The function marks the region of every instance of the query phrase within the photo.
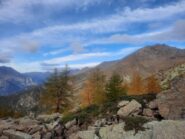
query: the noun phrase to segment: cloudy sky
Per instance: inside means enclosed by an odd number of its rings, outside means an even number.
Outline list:
[[[103,61],[108,61],[121,58],[135,51],[143,46],[162,43],[181,48],[185,48],[185,0],[102,0],[0,0],[0,65],[10,66],[21,72],[40,71],[49,70],[56,67],[63,67],[66,63],[72,68],[79,68],[95,66]]]

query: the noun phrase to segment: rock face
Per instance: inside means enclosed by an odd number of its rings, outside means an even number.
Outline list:
[[[61,120],[62,116],[60,113],[56,113],[49,115],[47,115],[43,114],[45,115],[40,115],[36,118],[37,120],[42,122],[49,123],[58,119],[59,117]]]
[[[128,104],[130,102],[128,101],[122,100],[124,101],[119,102],[117,107],[120,108]]]
[[[3,134],[9,138],[12,139],[32,139],[32,136],[28,134],[22,132],[11,130],[7,130],[3,131]]]
[[[157,103],[159,110],[160,115],[166,119],[185,119],[185,75],[180,77],[174,79],[171,84],[171,88],[168,90],[159,94],[158,93],[157,99]]]
[[[133,100],[126,105],[120,108],[117,113],[120,117],[124,117],[134,114],[138,114],[140,112],[141,104],[134,100]]]
[[[179,121],[165,120],[161,122],[154,121],[144,125],[145,129],[145,131],[139,131],[139,132],[135,134],[135,131],[125,131],[124,128],[125,124],[123,123],[118,124],[100,128],[98,132],[94,130],[84,131],[82,131],[78,132],[78,134],[79,138],[84,139],[126,139],[184,139],[185,137],[185,131],[184,133],[185,127],[185,121]]]
[[[0,95],[9,95],[17,92],[23,90],[28,87],[34,85],[34,84],[31,78],[27,77],[22,74],[11,68],[2,66],[1,68],[0,66]]]
[[[47,115],[41,115],[37,120],[28,118],[29,117],[24,117],[17,119],[11,119],[1,120],[0,118],[0,139],[7,139],[5,138],[12,139],[49,139],[52,137],[61,137],[59,138],[65,137],[65,133],[64,132],[66,129],[62,123],[61,122],[61,118],[62,116],[60,114],[56,113],[57,114]]]

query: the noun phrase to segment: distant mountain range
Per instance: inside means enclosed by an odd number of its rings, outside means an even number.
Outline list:
[[[153,45],[155,46],[151,46],[145,47],[122,59],[114,61],[106,62],[104,62],[96,67],[95,68],[99,68],[108,77],[114,72],[118,73],[126,79],[126,78],[130,78],[131,75],[135,72],[141,73],[142,77],[147,77],[152,74],[157,74],[158,72],[167,70],[175,65],[182,64],[180,63],[185,63],[185,49],[180,49],[173,47],[172,47],[165,45]],[[43,83],[49,77],[51,73],[49,72],[40,72],[24,73],[20,73],[13,69],[9,67],[0,67],[0,95],[9,95],[26,89],[32,86],[39,85]],[[79,89],[88,76],[88,75],[94,68],[84,68],[86,69],[79,70],[75,69],[71,70],[71,74],[73,74],[77,75],[76,85]]]
[[[12,68],[3,66],[1,66],[0,69],[0,95],[9,95],[14,94],[21,91],[26,90],[34,86],[40,85],[40,84],[44,83],[44,82],[48,77],[51,73],[47,72],[39,72],[25,73],[21,73]]]
[[[21,73],[10,67],[2,66],[0,68],[0,96],[4,96],[13,94],[28,90],[34,86],[42,85],[52,73],[53,72],[37,72]],[[76,74],[80,71],[77,69],[71,69],[71,74]]]

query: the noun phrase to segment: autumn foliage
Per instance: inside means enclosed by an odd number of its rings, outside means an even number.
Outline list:
[[[128,94],[131,95],[135,95],[150,94],[158,93],[162,90],[161,89],[159,82],[154,75],[151,76],[144,80],[142,79],[140,75],[137,72],[133,74],[132,79],[128,88]]]
[[[102,104],[106,101],[107,97],[106,96],[105,83],[106,83],[105,79],[105,75],[98,69],[95,69],[90,75],[87,80],[84,86],[83,90],[81,94],[81,102],[82,106],[87,106],[93,104],[101,105]]]
[[[128,95],[140,95],[144,93],[144,84],[140,75],[138,75],[140,74],[136,72],[134,73],[133,74],[130,84],[128,88]]]
[[[83,88],[80,94],[81,101],[81,105],[85,107],[95,104],[98,105],[105,103],[107,101],[115,101],[119,100],[119,98],[125,95],[137,95],[152,94],[159,93],[160,91],[160,86],[158,81],[153,74],[152,76],[151,76],[146,79],[142,79],[142,76],[137,72],[133,73],[131,80],[129,83],[124,83],[122,78],[119,74],[113,73],[111,77],[110,78],[106,80],[104,75],[100,70],[96,69],[95,71],[91,73],[89,77],[85,83]]]
[[[87,80],[85,84],[85,86],[82,91],[80,95],[81,99],[81,103],[83,107],[85,107],[93,104],[93,85],[91,81],[89,80]]]
[[[146,85],[146,89],[145,87],[146,91],[144,92],[151,93],[159,93],[161,90],[161,86],[160,88],[159,82],[155,77],[153,74],[152,76],[151,76],[145,81],[147,81]]]

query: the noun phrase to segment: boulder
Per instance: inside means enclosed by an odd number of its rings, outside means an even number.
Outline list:
[[[22,132],[16,131],[9,129],[11,130],[7,130],[3,131],[3,135],[4,135],[10,138],[11,139],[32,139],[32,136],[28,134]]]
[[[170,89],[160,93],[160,94],[157,95],[157,103],[160,115],[164,118],[167,119],[185,119],[185,76],[183,76],[174,79],[171,84],[171,88]]]
[[[96,127],[100,127],[104,126],[107,122],[105,118],[98,120],[96,120],[94,126]]]
[[[16,121],[20,124],[18,125],[24,125],[22,126],[29,127],[34,125],[38,125],[40,123],[38,121],[34,120],[31,119],[27,117],[24,117],[19,119]]]
[[[152,110],[147,108],[143,110],[143,114],[144,116],[153,117],[154,115]]]
[[[47,115],[43,114],[45,115],[40,115],[36,118],[37,120],[42,122],[49,123],[53,121],[57,121],[55,120],[60,119],[63,117],[60,113],[56,113],[49,115]]]
[[[124,130],[125,124],[126,123],[121,123],[113,125],[100,128],[99,132],[98,133],[98,137],[94,130],[82,131],[81,131],[77,133],[79,138],[84,139],[95,139],[96,137],[99,139],[184,139],[185,137],[185,121],[178,121],[166,120],[160,121],[162,122],[155,121],[147,123],[144,126],[145,130],[143,131],[138,131],[137,133],[134,131],[133,130],[127,131]]]
[[[10,139],[6,136],[0,136],[0,139]]]
[[[34,139],[40,139],[41,138],[40,133],[41,132],[37,132],[33,134],[32,137]]]
[[[65,126],[67,129],[68,129],[74,125],[76,124],[76,120],[74,118],[73,120],[66,123]]]
[[[124,100],[119,102],[117,107],[120,108],[127,105],[129,102],[129,101]]]
[[[46,128],[50,131],[54,129],[59,123],[60,120],[58,120],[53,122],[52,122],[48,124],[45,124]]]
[[[88,130],[86,131],[79,131],[77,135],[79,138],[84,139],[95,139],[95,135],[96,137],[95,132],[94,130]]]
[[[132,101],[128,103],[125,107],[121,107],[118,111],[117,113],[120,117],[124,117],[134,114],[134,115],[139,113],[141,106],[142,105],[135,100],[132,100]]]
[[[158,101],[154,100],[150,102],[149,101],[148,107],[151,109],[157,109],[158,107],[157,102]]]
[[[45,134],[44,139],[51,139],[52,138],[52,134],[53,133],[49,132]]]

